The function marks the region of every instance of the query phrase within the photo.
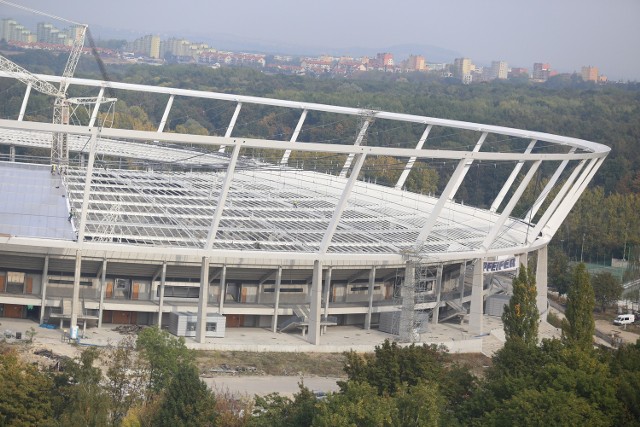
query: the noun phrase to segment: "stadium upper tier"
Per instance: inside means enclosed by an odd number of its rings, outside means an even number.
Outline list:
[[[20,208],[9,202],[0,207],[0,243],[35,245],[39,239],[55,239],[56,247],[127,251],[133,252],[150,247],[157,253],[217,256],[295,258],[339,260],[367,256],[371,259],[398,261],[410,253],[437,261],[474,258],[525,252],[547,244],[609,152],[609,147],[588,141],[537,132],[380,111],[180,89],[70,78],[70,85],[128,91],[166,95],[168,100],[157,132],[90,126],[85,124],[63,125],[0,118],[0,144],[11,147],[9,158],[16,161],[15,147],[50,148],[53,132],[67,133],[71,162],[57,167],[1,163],[1,175],[29,174],[30,180],[16,179],[2,186],[3,195],[27,193],[36,185],[43,199],[62,190],[63,206],[39,209],[37,203],[25,202]],[[196,99],[232,103],[235,109],[222,136],[163,132],[175,98]],[[261,137],[232,136],[243,106],[254,104],[265,109],[264,117],[294,119],[289,132]],[[351,141],[302,140],[307,115],[316,113],[355,118]],[[367,143],[367,138],[382,121],[419,128],[415,141],[394,137],[393,128],[386,127],[384,144]],[[436,196],[406,191],[408,181],[427,170],[433,171],[431,180],[437,183]],[[503,177],[489,188],[476,190],[490,194],[490,203],[469,205],[470,193],[484,173]],[[46,221],[54,221],[59,232],[46,232]],[[284,109],[289,113],[269,116],[269,108]],[[296,152],[314,153],[293,161]],[[465,132],[463,142],[457,143],[454,135]],[[58,76],[38,76],[57,83]],[[24,225],[26,211],[34,224]]]

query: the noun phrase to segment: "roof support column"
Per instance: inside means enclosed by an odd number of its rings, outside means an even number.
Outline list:
[[[275,333],[277,332],[278,320],[279,303],[280,295],[280,291],[282,275],[282,268],[283,267],[279,266],[276,273],[275,284],[275,295],[274,312],[272,320],[272,332]]]
[[[225,138],[230,138],[236,122],[242,106],[242,102],[238,102],[235,109],[227,129],[225,133]],[[226,145],[221,145],[219,148],[218,152],[223,153],[225,152]]]
[[[220,293],[219,298],[219,314],[222,315],[223,313],[224,305],[226,294],[226,262],[222,267],[220,278],[220,284],[219,289]]]
[[[23,121],[30,94],[32,86],[32,83],[28,83],[26,88],[25,93],[21,107],[18,118],[18,121]]]
[[[483,274],[483,269],[484,259],[480,258],[475,260],[473,274],[473,280],[470,309],[469,322],[469,333],[475,336],[482,334],[483,330],[483,295],[484,291],[483,286],[484,279]]]
[[[162,266],[160,279],[161,279],[159,295],[158,319],[158,325],[157,323],[158,328],[162,329],[162,322],[164,302],[164,298],[166,278],[167,264],[165,260]]]
[[[289,142],[296,142],[302,127],[307,115],[307,111],[308,110],[304,109],[300,117],[292,136]],[[287,166],[289,158],[292,150],[286,150],[280,162],[281,166]]]
[[[41,302],[40,316],[39,321],[40,324],[43,324],[45,315],[46,307],[46,293],[48,282],[48,273],[49,259],[49,255],[45,255],[42,276]]]
[[[10,162],[15,162],[16,153],[16,149],[15,145],[11,145],[9,148],[10,152],[9,151],[9,156]]]
[[[315,346],[320,344],[321,309],[322,271],[322,262],[318,260],[314,261],[312,281],[310,300],[310,315],[309,320],[308,341]]]
[[[77,326],[78,316],[80,309],[79,293],[80,289],[81,267],[81,250],[77,250],[76,252],[74,276],[71,311],[70,328]]]
[[[104,302],[106,287],[106,278],[107,262],[106,257],[103,261],[101,269],[100,288],[99,304],[98,323],[98,328],[102,327],[103,314],[104,308]]]
[[[547,267],[548,255],[547,251],[548,247],[544,246],[538,250],[538,254],[536,268],[536,280],[537,296],[536,300],[539,313],[542,319],[547,309]]]
[[[365,318],[365,327],[364,329],[368,330],[371,328],[371,324],[373,305],[374,288],[375,282],[376,268],[374,265],[371,269],[369,273],[368,292],[368,311]]]
[[[200,292],[198,304],[198,316],[196,336],[196,341],[199,343],[204,343],[206,335],[207,312],[209,288],[209,269],[210,261],[209,257],[203,257],[202,260],[200,280]]]
[[[407,178],[414,164],[418,157],[411,157],[405,166],[405,167],[398,180],[395,185],[395,189],[401,189],[406,181]],[[432,128],[432,125],[428,125],[415,148],[418,150],[422,148]]]

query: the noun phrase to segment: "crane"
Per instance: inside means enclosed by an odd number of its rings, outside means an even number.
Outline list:
[[[69,85],[68,79],[73,76],[81,55],[88,30],[88,26],[53,15],[10,2],[5,0],[0,0],[0,3],[15,7],[26,11],[69,23],[76,27],[70,54],[65,66],[59,86],[57,87],[33,74],[19,65],[0,55],[0,70],[13,73],[19,80],[40,92],[54,97],[53,118],[53,124],[69,124],[71,104],[84,104],[108,102],[116,102],[115,98],[90,97],[78,98],[67,98],[67,92]],[[69,156],[68,137],[67,133],[57,132],[53,134],[51,149],[51,165],[66,166],[69,162]],[[93,54],[97,55],[96,50],[92,47]],[[104,75],[103,65],[101,69]],[[100,66],[101,61],[97,58]]]

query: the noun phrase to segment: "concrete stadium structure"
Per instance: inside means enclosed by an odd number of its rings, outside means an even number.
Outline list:
[[[462,315],[473,334],[483,334],[484,299],[499,291],[485,276],[514,269],[535,253],[539,311],[546,312],[547,245],[608,154],[609,148],[598,143],[544,133],[398,113],[220,93],[71,78],[70,87],[104,94],[105,88],[166,98],[166,107],[156,132],[102,127],[95,124],[101,104],[97,103],[85,124],[61,125],[23,120],[29,101],[29,89],[15,118],[0,118],[0,307],[2,316],[35,318],[57,322],[130,323],[168,325],[170,312],[197,312],[196,341],[205,342],[208,314],[224,314],[227,327],[269,327],[273,332],[302,329],[311,344],[320,344],[323,330],[332,325],[362,325],[366,330],[379,324],[409,342],[422,324]],[[223,136],[208,136],[163,132],[175,102],[195,100],[228,103],[231,116]],[[287,112],[276,117],[296,117],[287,136],[255,138],[233,136],[244,109],[253,107]],[[316,114],[348,119],[357,124],[352,141],[302,141],[308,116]],[[509,169],[488,206],[474,206],[465,201],[459,189],[478,179],[478,173],[498,168]],[[50,149],[54,132],[69,134],[70,164],[57,166],[19,153]],[[438,195],[429,195],[406,191],[406,183],[419,165],[440,166]],[[367,136],[382,122],[420,129],[415,141],[395,140],[389,131],[384,146],[367,145]],[[395,182],[379,183],[363,177],[372,159],[390,158],[400,165]],[[310,152],[339,164],[334,170],[314,170],[293,161],[295,152]],[[438,130],[440,135],[463,135],[474,140],[471,145],[441,145],[429,136]],[[60,77],[39,74],[40,79],[59,84]],[[10,79],[16,76],[5,72],[0,78]]]

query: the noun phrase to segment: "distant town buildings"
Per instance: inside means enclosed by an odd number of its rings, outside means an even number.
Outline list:
[[[531,79],[537,82],[545,82],[551,77],[557,74],[548,63],[534,62],[531,75],[526,67],[508,67],[507,61],[492,61],[490,65],[484,66],[476,65],[467,57],[455,58],[452,64],[444,63],[428,63],[424,55],[412,54],[404,60],[396,60],[391,52],[378,53],[372,58],[365,56],[359,57],[322,55],[315,57],[297,57],[290,55],[236,52],[218,50],[204,43],[196,42],[181,38],[171,38],[163,40],[157,35],[150,34],[136,39],[128,43],[123,51],[117,52],[107,49],[99,49],[104,55],[117,57],[121,61],[140,61],[158,64],[179,62],[201,64],[216,68],[223,66],[238,66],[259,68],[271,73],[341,76],[346,77],[363,72],[406,73],[413,72],[428,73],[441,77],[455,78],[466,84],[508,79]],[[81,33],[81,27],[72,26],[64,29],[58,29],[52,23],[38,22],[35,34],[15,20],[8,18],[0,20],[0,39],[19,48],[34,49],[44,49],[63,52],[68,50]],[[606,76],[598,74],[598,67],[586,66],[581,69],[580,75],[584,81],[599,83],[607,83]]]
[[[597,67],[587,66],[583,66],[581,70],[581,75],[583,80],[587,82],[598,82],[598,69]]]

